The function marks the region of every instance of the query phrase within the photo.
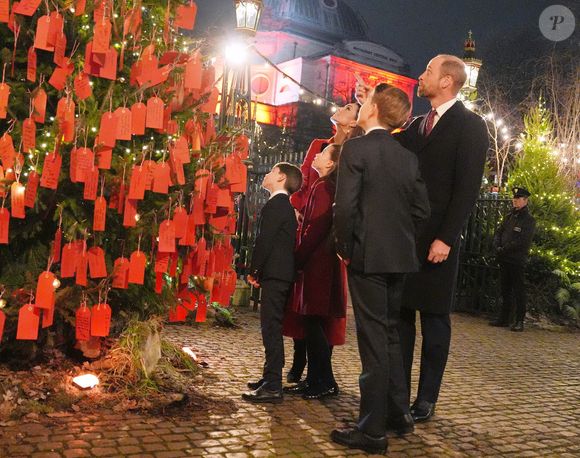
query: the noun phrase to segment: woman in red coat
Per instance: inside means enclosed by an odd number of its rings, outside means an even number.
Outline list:
[[[357,103],[349,103],[337,110],[330,119],[336,129],[334,137],[327,139],[314,139],[306,154],[301,167],[303,178],[301,189],[290,197],[291,202],[298,214],[299,222],[302,219],[310,190],[319,177],[318,172],[312,168],[314,157],[330,144],[342,145],[347,139],[362,135],[362,130],[356,125],[356,121],[360,107]],[[284,320],[284,335],[294,339],[294,347],[293,364],[287,375],[287,382],[292,383],[298,383],[301,379],[302,374],[306,364],[306,345],[304,340],[304,330],[302,317],[289,310],[286,314]],[[344,319],[329,322],[326,327],[327,337],[332,345],[343,345],[345,340],[344,332],[345,326]]]
[[[340,153],[340,147],[332,143],[314,157],[312,166],[318,173],[320,177],[311,187],[304,209],[303,219],[298,230],[295,256],[298,275],[291,302],[292,311],[302,317],[304,326],[308,360],[308,373],[305,384],[300,385],[294,392],[302,392],[305,399],[315,399],[338,394],[338,388],[333,374],[331,362],[331,349],[333,345],[344,343],[347,296],[345,267],[336,254],[332,236],[332,213],[336,184],[336,170]]]

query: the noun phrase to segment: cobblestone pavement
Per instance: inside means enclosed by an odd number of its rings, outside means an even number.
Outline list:
[[[245,404],[240,398],[246,382],[259,376],[262,358],[257,315],[246,311],[240,313],[241,328],[233,330],[200,326],[169,326],[164,333],[177,343],[190,346],[209,363],[204,390],[213,395],[234,400],[238,411],[226,415],[213,412],[194,412],[186,419],[149,418],[136,415],[111,415],[52,418],[45,422],[0,428],[0,457],[71,457],[132,456],[162,458],[193,456],[236,458],[250,456],[350,456],[358,454],[329,442],[329,433],[333,428],[353,421],[357,413],[359,361],[352,317],[350,321],[347,345],[335,349],[334,366],[342,394],[333,400],[307,401],[287,396],[283,404],[270,406]],[[389,457],[494,456],[542,456],[580,457],[580,335],[528,329],[522,334],[488,326],[484,320],[462,315],[454,315],[452,351],[436,415],[431,422],[417,426],[414,434],[389,440]],[[287,359],[291,358],[291,342],[286,342]]]

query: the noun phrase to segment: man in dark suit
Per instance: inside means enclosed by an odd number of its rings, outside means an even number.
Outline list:
[[[480,189],[486,155],[489,145],[488,133],[483,119],[469,110],[456,98],[466,79],[464,62],[455,56],[439,55],[430,61],[425,71],[419,78],[418,95],[429,100],[432,108],[429,114],[416,118],[397,138],[402,144],[417,155],[422,176],[426,183],[432,215],[422,226],[419,232],[417,250],[422,265],[420,271],[407,277],[405,283],[399,331],[407,381],[410,388],[415,336],[416,310],[420,312],[422,339],[420,377],[416,399],[411,407],[411,413],[415,422],[427,421],[433,414],[438,397],[448,356],[451,337],[450,313],[453,301],[458,267],[461,231],[476,201]]]
[[[251,382],[247,385],[252,391],[243,394],[242,399],[251,402],[279,402],[283,401],[282,388],[282,369],[284,365],[284,351],[282,329],[284,310],[295,274],[294,255],[297,222],[294,210],[289,200],[289,195],[301,188],[302,176],[299,168],[288,163],[277,163],[264,178],[262,186],[270,193],[270,198],[261,211],[257,236],[254,245],[248,282],[254,286],[262,289],[260,313],[261,330],[265,354],[265,361],[262,378],[257,382]]]
[[[372,453],[386,452],[387,412],[391,418],[410,417],[407,388],[404,377],[397,328],[404,274],[418,270],[415,242],[416,223],[430,215],[426,188],[421,178],[416,157],[392,138],[390,131],[403,125],[410,113],[410,101],[404,92],[386,84],[380,84],[373,91],[359,111],[359,124],[366,132],[365,136],[350,140],[344,144],[339,165],[334,217],[337,251],[348,267],[348,281],[352,299],[362,371],[359,381],[361,395],[359,420],[356,428],[347,430],[333,430],[331,437],[335,442]]]

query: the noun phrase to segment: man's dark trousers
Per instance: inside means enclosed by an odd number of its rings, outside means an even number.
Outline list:
[[[441,314],[420,311],[422,338],[420,377],[416,400],[420,401],[437,402],[444,372],[448,357],[451,338],[451,328],[450,315],[446,313]],[[408,390],[410,391],[411,374],[416,333],[415,323],[416,319],[416,310],[403,308],[400,315],[400,323],[399,330],[401,342],[402,355]]]
[[[503,299],[502,310],[500,318],[503,323],[508,324],[513,305],[513,298],[515,298],[516,307],[515,322],[523,322],[526,314],[526,299],[524,279],[524,266],[514,263],[500,262],[501,289]]]
[[[261,284],[262,291],[260,313],[262,339],[265,350],[265,360],[263,374],[264,388],[273,391],[282,390],[282,371],[284,364],[284,349],[282,327],[285,306],[292,283],[286,281],[274,279],[263,280]]]
[[[408,413],[408,392],[401,357],[398,332],[398,322],[404,278],[404,274],[365,274],[349,268],[348,281],[352,300],[357,332],[357,337],[362,366],[362,371],[359,382],[361,396],[358,428],[363,432],[374,437],[383,437],[386,432],[386,417],[395,418]]]

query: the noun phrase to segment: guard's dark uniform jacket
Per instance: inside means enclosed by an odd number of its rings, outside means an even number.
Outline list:
[[[536,224],[535,220],[529,212],[528,207],[526,206],[520,209],[514,209],[506,216],[496,232],[494,238],[494,247],[498,253],[498,262],[521,265],[525,264],[532,241]]]

